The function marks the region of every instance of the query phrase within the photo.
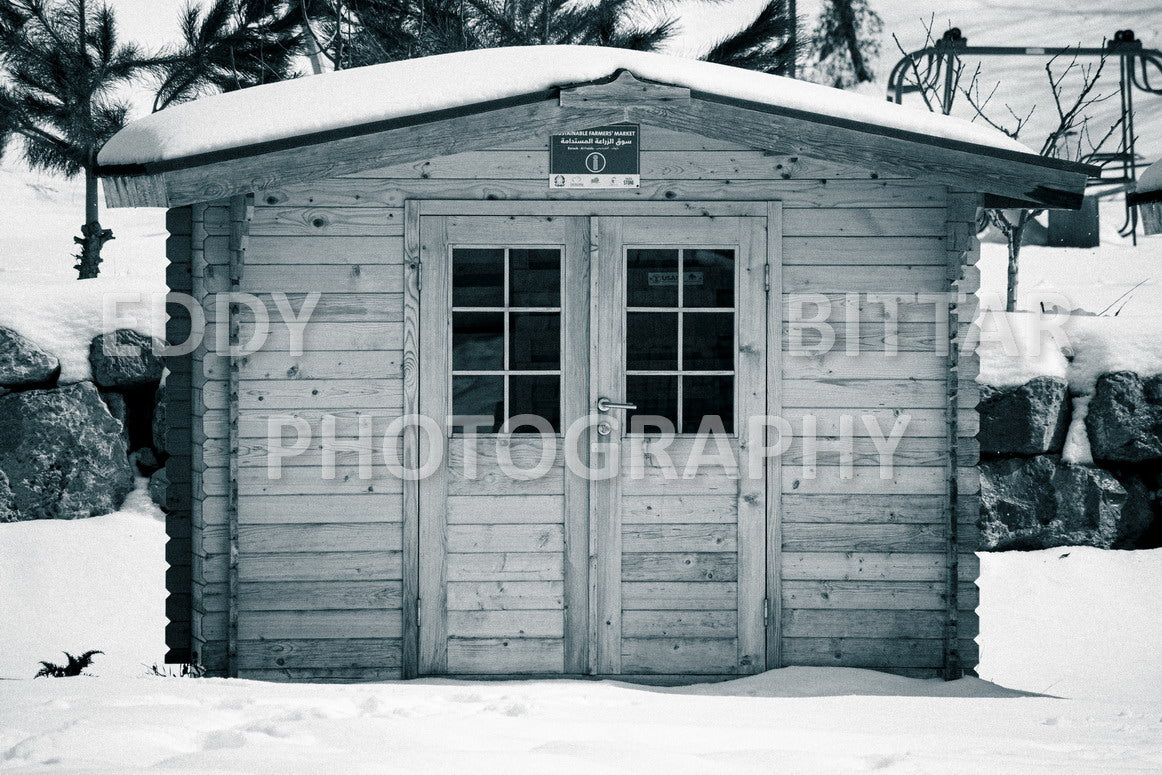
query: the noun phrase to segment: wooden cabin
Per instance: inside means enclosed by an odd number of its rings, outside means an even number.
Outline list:
[[[194,353],[168,359],[169,659],[200,662],[211,674],[263,679],[391,680],[421,676],[593,676],[657,682],[716,680],[788,665],[867,667],[908,675],[955,677],[977,665],[977,356],[961,345],[977,312],[976,217],[980,205],[1078,208],[1089,168],[1036,156],[989,129],[801,82],[654,54],[578,47],[475,51],[317,76],[199,100],[132,123],[101,152],[109,205],[168,207],[169,288],[203,304],[205,321],[171,304],[170,342],[205,333]],[[790,446],[745,475],[727,463],[684,471],[709,415],[722,417],[727,451],[740,461],[784,432],[748,417],[783,417],[792,431]],[[836,341],[829,350],[805,355],[790,346],[800,318],[830,320]],[[255,310],[220,293],[232,291],[262,298],[272,331],[255,353],[228,352],[214,334],[241,348],[255,331]],[[606,476],[585,477],[563,462],[569,442],[593,469],[634,445],[650,454],[622,457]],[[526,412],[548,419],[549,434],[498,434],[499,422]],[[902,415],[908,424],[887,472],[870,421],[888,434]],[[669,417],[678,434],[663,451],[632,414]],[[320,293],[297,350],[278,305],[296,313]],[[303,448],[271,469],[271,425],[280,444],[307,430]],[[566,429],[585,416],[600,420],[569,439]],[[425,477],[405,473],[434,456],[438,465]],[[616,157],[590,158],[613,135]],[[504,466],[540,470],[540,476],[509,476]],[[400,420],[431,417],[436,430]]]

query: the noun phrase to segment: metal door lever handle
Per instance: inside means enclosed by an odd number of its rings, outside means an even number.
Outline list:
[[[613,409],[630,410],[636,410],[638,405],[626,402],[615,402],[605,397],[600,397],[596,402],[597,409],[601,412],[608,412]]]

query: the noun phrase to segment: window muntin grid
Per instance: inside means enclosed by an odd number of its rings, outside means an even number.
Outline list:
[[[735,247],[627,246],[623,253],[626,295],[626,351],[625,356],[626,400],[639,406],[628,415],[630,429],[634,415],[659,415],[670,419],[679,433],[695,433],[706,415],[719,415],[727,432],[735,432],[737,251]]]
[[[523,413],[543,416],[555,430],[560,431],[563,330],[562,322],[563,250],[560,246],[456,246],[451,249],[452,285],[451,390],[454,433],[470,432],[497,433],[506,419]],[[514,430],[518,433],[536,433],[528,426]]]

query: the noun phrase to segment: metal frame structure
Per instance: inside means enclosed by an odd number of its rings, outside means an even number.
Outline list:
[[[971,46],[958,28],[951,28],[932,45],[905,55],[892,69],[888,82],[888,99],[902,105],[904,94],[940,87],[942,109],[952,103],[955,86],[955,69],[951,63],[964,56],[1023,56],[1118,57],[1120,108],[1122,118],[1120,143],[1116,151],[1097,154],[1091,161],[1101,169],[1101,173],[1091,179],[1091,185],[1113,185],[1104,194],[1132,193],[1136,183],[1139,163],[1134,126],[1134,89],[1162,97],[1162,85],[1151,85],[1150,67],[1157,70],[1157,78],[1162,82],[1162,50],[1144,48],[1143,43],[1136,39],[1132,30],[1120,30],[1102,47],[1043,47]],[[1132,236],[1136,245],[1137,211],[1128,196],[1125,204],[1126,220],[1118,231],[1123,236]],[[930,78],[927,84],[907,83],[908,69],[922,61]]]

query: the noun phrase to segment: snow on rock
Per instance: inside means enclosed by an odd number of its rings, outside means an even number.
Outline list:
[[[1067,329],[1072,357],[1069,369],[1069,377],[1072,391],[1078,394],[1092,394],[1099,376],[1122,371],[1130,371],[1145,377],[1162,373],[1162,315],[1130,317],[1075,317],[1070,319]]]
[[[166,543],[164,516],[150,501],[142,478],[118,512],[82,520],[39,520],[0,524],[0,653],[0,687],[12,683],[1,679],[31,679],[41,660],[61,662],[64,650],[76,654],[92,649],[102,650],[89,672],[99,677],[143,676],[147,665],[160,664],[164,658]],[[4,759],[4,744],[0,741],[0,760]]]
[[[1077,465],[1093,465],[1094,461],[1086,423],[1089,405],[1093,395],[1073,396],[1071,418],[1062,453],[1062,461]]]
[[[147,335],[157,332],[164,334],[164,311],[157,302],[165,299],[165,289],[150,281],[110,277],[85,280],[50,280],[23,273],[18,279],[3,278],[0,282],[0,325],[14,330],[60,360],[62,384],[91,379],[89,358],[91,341],[96,335],[122,328],[131,328]]]
[[[1024,145],[987,126],[802,81],[695,60],[654,53],[591,46],[534,46],[472,50],[339,71],[210,96],[138,119],[119,132],[100,150],[99,161],[102,165],[147,164],[389,120],[531,94],[557,87],[606,79],[625,69],[640,79],[670,84],[738,99],[1027,154],[1033,153]]]
[[[987,309],[982,312],[979,323],[981,330],[977,351],[980,358],[978,382],[996,387],[1021,385],[1039,376],[1066,378],[1072,393],[1078,395],[1091,395],[1101,374],[1130,370],[1144,377],[1162,373],[1162,315],[1115,316],[1049,315],[1023,312],[1009,313]]]
[[[1038,377],[1067,379],[1068,364],[1062,349],[1065,342],[1060,328],[1046,323],[1042,316],[1026,313],[1008,313],[986,308],[978,322],[980,331],[977,350],[980,360],[980,371],[976,381],[998,388],[1022,385]]]

